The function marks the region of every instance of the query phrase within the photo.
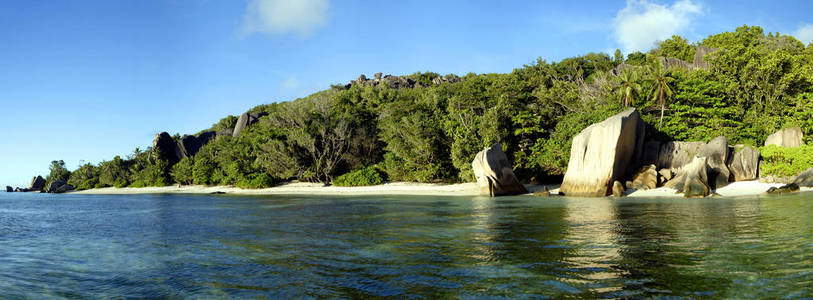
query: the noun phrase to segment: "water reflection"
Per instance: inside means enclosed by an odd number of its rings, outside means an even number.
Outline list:
[[[803,197],[720,199],[597,199],[513,197],[496,198],[464,197],[318,197],[288,196],[254,197],[157,195],[153,196],[49,196],[20,200],[0,199],[0,282],[0,298],[25,298],[47,295],[82,298],[133,297],[191,297],[196,298],[265,297],[269,298],[322,297],[442,297],[457,298],[495,296],[514,298],[554,297],[607,298],[674,296],[693,298],[789,298],[810,296],[813,279],[812,201]]]

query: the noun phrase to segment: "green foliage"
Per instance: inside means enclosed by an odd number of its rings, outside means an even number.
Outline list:
[[[688,70],[660,67],[658,56],[675,57],[688,61],[693,61],[695,46],[674,35],[649,53],[631,52],[625,59],[619,50],[613,56],[591,53],[550,63],[541,59],[505,74],[467,74],[455,82],[433,83],[440,75],[431,71],[404,76],[416,83],[414,88],[395,89],[387,85],[342,85],[292,101],[258,105],[248,112],[267,114],[236,137],[220,136],[204,145],[194,157],[185,158],[173,166],[155,159],[150,152],[137,150],[126,158],[117,157],[96,165],[84,164],[69,176],[69,182],[77,187],[146,186],[170,184],[234,185],[249,188],[269,187],[273,182],[290,180],[330,182],[339,174],[349,173],[334,181],[340,183],[376,164],[389,180],[417,182],[457,182],[474,180],[470,164],[476,153],[495,143],[501,144],[521,180],[549,180],[562,176],[566,170],[572,138],[584,128],[622,110],[627,106],[637,108],[648,125],[646,138],[662,140],[707,140],[724,134],[731,143],[762,144],[768,134],[786,126],[800,126],[808,143],[813,142],[813,45],[805,46],[793,37],[764,33],[760,27],[743,26],[734,31],[711,35],[698,44],[714,50],[703,57],[711,68]],[[238,117],[227,115],[209,130],[232,129]],[[65,177],[61,169],[53,177]]]
[[[338,186],[363,186],[378,185],[384,183],[384,178],[381,173],[375,166],[369,166],[364,168],[352,171],[348,173],[342,175],[333,180],[332,184]]]
[[[689,62],[693,62],[695,54],[695,48],[691,45],[688,42],[685,38],[675,35],[670,38],[660,43],[658,47],[655,51],[657,55],[665,57],[671,57],[678,58],[685,61]]]
[[[50,183],[58,180],[67,181],[69,180],[71,173],[65,166],[65,162],[62,160],[56,160],[51,162],[49,169],[50,170],[49,174],[46,178],[46,189]]]
[[[271,187],[273,184],[273,179],[268,174],[264,173],[256,173],[248,175],[240,180],[236,185],[237,187],[244,188],[254,189]]]
[[[758,148],[764,161],[760,165],[762,174],[781,176],[794,176],[799,174],[809,168],[813,166],[813,145],[805,145],[793,148],[770,145]]]

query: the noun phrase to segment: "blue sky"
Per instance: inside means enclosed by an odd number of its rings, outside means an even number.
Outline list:
[[[149,146],[156,132],[193,133],[208,127],[227,114],[238,114],[258,104],[291,100],[354,78],[363,73],[408,74],[418,71],[432,71],[443,74],[506,72],[541,58],[551,61],[590,52],[648,50],[656,40],[678,33],[692,41],[745,24],[761,26],[767,31],[791,34],[809,44],[813,38],[813,1],[742,1],[736,5],[721,1],[555,1],[346,1],[317,0],[195,1],[168,0],[160,1],[53,1],[2,1],[0,9],[0,185],[25,186],[33,175],[46,175],[49,161],[62,158],[72,170],[82,161],[96,163]]]

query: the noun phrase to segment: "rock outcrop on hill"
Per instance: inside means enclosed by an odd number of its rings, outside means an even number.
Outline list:
[[[206,144],[218,136],[215,131],[208,131],[200,133],[196,136],[190,135],[185,135],[177,142],[181,151],[182,157],[189,157],[193,156]]]
[[[756,180],[758,175],[758,169],[760,153],[757,149],[751,146],[737,145],[730,148],[730,158],[727,164],[728,168],[731,173],[731,178],[735,181],[739,181]]]
[[[667,182],[665,186],[676,189],[678,193],[683,193],[685,197],[692,198],[701,197],[705,197],[711,194],[711,188],[708,184],[708,171],[707,158],[703,157],[694,157],[691,162],[683,166],[677,170],[675,178]]]
[[[568,166],[563,182],[560,188],[560,192],[569,196],[578,196],[597,197],[606,196],[612,193],[612,186],[614,181],[629,178],[632,172],[636,171],[642,155],[644,132],[644,124],[636,108],[630,108],[599,123],[593,124],[583,130],[573,138]]]
[[[171,165],[176,163],[182,159],[183,155],[181,150],[177,142],[166,132],[162,132],[157,134],[152,144],[153,157],[156,159],[165,160]]]
[[[261,112],[255,113],[245,113],[241,114],[237,121],[234,128],[232,132],[232,136],[235,137],[239,136],[241,132],[251,125],[257,122],[263,116],[267,115],[267,113]]]
[[[790,127],[778,131],[768,136],[765,142],[765,145],[774,145],[786,147],[798,147],[802,145],[802,141],[803,135],[800,127]]]
[[[502,150],[500,144],[495,144],[490,147],[478,152],[472,162],[472,169],[476,178],[481,195],[494,196],[522,194],[529,193],[519,181],[515,175],[511,166],[505,154]]]
[[[362,73],[356,80],[352,80],[349,84],[345,85],[345,88],[349,88],[354,85],[374,86],[378,86],[379,84],[383,84],[395,89],[422,87],[427,86],[427,84],[416,81],[406,76],[400,76],[386,75],[382,77],[382,73],[379,72],[375,74],[373,79],[369,79]],[[432,79],[432,84],[439,85],[445,83],[451,83],[460,82],[460,77],[453,75],[447,75],[441,76]]]

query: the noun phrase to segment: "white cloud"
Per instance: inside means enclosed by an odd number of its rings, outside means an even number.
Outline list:
[[[625,7],[619,11],[613,21],[614,29],[614,37],[621,45],[625,53],[648,50],[654,46],[655,42],[664,40],[687,29],[695,16],[702,14],[702,5],[691,0],[681,0],[674,3],[670,6],[650,3],[646,0],[628,0]]]
[[[290,90],[296,89],[299,87],[299,83],[297,79],[294,77],[288,77],[281,85],[281,89]]]
[[[330,6],[329,0],[252,0],[248,5],[245,13],[241,31],[243,35],[249,35],[253,33],[262,33],[275,35],[288,34],[293,34],[303,37],[309,36],[318,28],[322,26],[327,22],[329,6]]]
[[[802,42],[806,45],[810,43],[813,43],[813,24],[802,24],[793,34],[793,36],[800,40]]]

